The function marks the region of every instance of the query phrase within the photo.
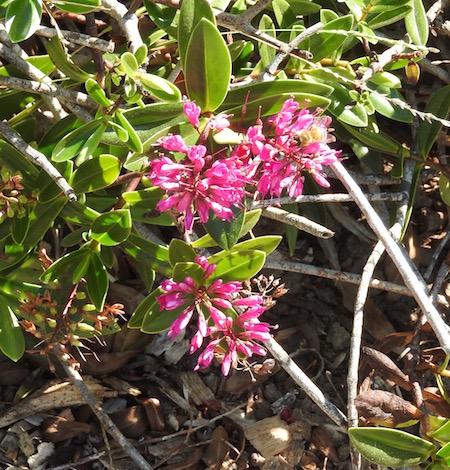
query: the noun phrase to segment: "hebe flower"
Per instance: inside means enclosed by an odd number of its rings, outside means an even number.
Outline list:
[[[210,364],[215,355],[222,356],[222,373],[227,376],[232,366],[236,367],[238,360],[245,360],[254,354],[265,355],[266,350],[254,341],[267,341],[270,337],[270,324],[259,322],[258,318],[265,310],[262,297],[258,295],[252,295],[243,298],[238,296],[242,288],[241,282],[224,282],[220,279],[216,279],[209,284],[208,279],[215,270],[217,265],[210,264],[205,257],[197,257],[195,261],[203,270],[204,274],[201,280],[196,282],[188,275],[183,282],[165,281],[161,284],[161,288],[165,293],[156,298],[162,310],[172,310],[183,307],[182,313],[170,326],[168,335],[174,338],[187,327],[195,313],[197,317],[197,331],[191,341],[190,353],[197,351],[202,345],[205,337],[211,337],[210,342],[200,355],[195,370],[206,367]],[[234,319],[229,315],[231,311],[236,316],[235,307],[243,312]]]
[[[332,164],[338,161],[339,152],[332,149],[329,145],[335,139],[328,133],[332,118],[321,116],[321,110],[312,113],[306,108],[302,108],[294,99],[290,98],[284,103],[280,112],[266,121],[266,126],[269,130],[268,135],[264,135],[262,125],[253,126],[248,129],[245,142],[241,144],[234,150],[233,154],[242,161],[247,161],[249,176],[258,191],[263,197],[267,194],[279,197],[285,188],[290,197],[297,197],[303,193],[304,172],[309,173],[321,186],[329,187],[329,183],[323,173],[323,166]]]

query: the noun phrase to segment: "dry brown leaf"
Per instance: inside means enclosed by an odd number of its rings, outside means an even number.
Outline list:
[[[78,390],[72,383],[68,382],[54,381],[49,385],[35,392],[27,398],[20,402],[0,417],[0,428],[7,426],[23,418],[58,408],[66,408],[84,404],[85,400]],[[106,389],[102,384],[88,376],[83,379],[86,385],[97,400],[102,401],[103,398],[117,396],[117,392]]]
[[[334,463],[339,463],[339,458],[331,437],[327,431],[323,426],[317,426],[313,431],[311,437],[311,441],[315,446],[319,450],[330,460]]]
[[[427,387],[422,390],[423,398],[425,405],[433,411],[439,416],[450,418],[450,404],[441,396],[438,387]]]
[[[80,361],[83,373],[93,375],[101,375],[108,374],[115,371],[124,365],[133,357],[138,353],[135,351],[128,351],[124,352],[96,353],[97,358],[93,356],[87,356],[85,361]]]
[[[161,467],[160,466],[161,470],[195,470],[200,468],[200,462],[204,449],[200,447],[194,447],[182,460],[174,463],[171,463],[165,466]]]
[[[165,427],[165,423],[163,417],[160,400],[156,398],[148,398],[143,400],[139,400],[140,403],[144,408],[150,427],[152,431],[162,431]]]
[[[262,456],[266,458],[282,453],[289,446],[290,440],[290,434],[288,425],[277,416],[269,417],[251,424],[243,426],[245,436]]]
[[[123,434],[128,438],[133,438],[135,439],[141,436],[146,432],[148,425],[144,409],[139,404],[116,412],[109,415],[112,420]]]
[[[55,443],[64,441],[72,438],[78,436],[83,433],[89,433],[91,430],[91,424],[70,420],[60,416],[52,418],[46,419],[43,426],[44,430],[44,437],[46,441]]]
[[[206,448],[202,460],[207,466],[209,470],[220,470],[224,461],[227,456],[229,452],[230,448],[227,444],[228,434],[224,427],[219,425],[214,430],[211,436],[211,441]]]
[[[371,390],[360,394],[355,400],[355,403],[359,416],[371,423],[389,427],[395,427],[413,420],[420,420],[424,415],[416,406],[393,393],[381,390]]]

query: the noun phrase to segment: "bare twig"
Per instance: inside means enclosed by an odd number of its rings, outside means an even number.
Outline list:
[[[96,49],[92,49],[92,55],[96,72],[97,72],[97,81],[103,89],[104,86],[105,74],[105,68],[103,60],[103,56],[100,50]],[[99,34],[95,23],[95,13],[91,12],[86,14],[86,30],[91,37],[95,37]]]
[[[441,346],[447,355],[450,355],[450,335],[446,324],[428,296],[428,288],[415,267],[409,258],[404,248],[397,244],[393,239],[375,211],[365,197],[358,185],[354,182],[341,163],[337,162],[332,165],[333,170],[342,182],[359,207],[366,217],[367,221],[375,233],[385,246],[387,252],[395,264],[405,283],[411,291],[433,329],[438,339]]]
[[[70,90],[51,84],[21,79],[16,77],[4,76],[0,76],[0,84],[9,88],[22,91],[60,98],[66,101],[77,103],[77,104],[91,108],[98,108],[98,104],[86,94]]]
[[[327,268],[319,267],[294,261],[274,260],[269,256],[264,266],[269,269],[293,272],[302,274],[315,276],[336,281],[359,285],[361,281],[361,275]],[[372,278],[369,283],[370,287],[410,297],[414,297],[412,293],[407,287],[386,281]],[[437,299],[437,302],[447,307],[450,305],[444,296],[440,295]]]
[[[118,23],[129,43],[129,48],[131,52],[135,52],[143,43],[138,27],[138,19],[134,13],[129,13],[127,8],[123,4],[116,0],[102,0],[103,6],[106,10]]]
[[[447,232],[444,237],[440,241],[433,254],[429,264],[423,276],[426,281],[428,282],[435,267],[441,253],[444,248],[450,239],[450,227],[448,227]]]
[[[325,227],[302,216],[288,212],[278,208],[272,207],[267,207],[262,210],[262,216],[284,223],[291,225],[301,230],[321,238],[330,238],[335,234],[331,230]]]
[[[304,203],[340,203],[353,202],[353,199],[348,194],[340,193],[333,193],[329,194],[302,195],[296,198],[282,197],[276,200],[277,204]],[[407,198],[407,194],[403,192],[397,192],[393,193],[365,194],[366,198],[370,201],[402,201]],[[271,206],[275,203],[270,200],[262,200],[260,201],[255,201],[251,206],[252,209]]]
[[[114,52],[115,46],[112,41],[106,41],[97,37],[94,37],[74,31],[60,30],[59,32],[61,33],[64,39],[72,43],[88,47],[102,51],[111,53]],[[42,37],[51,38],[58,35],[58,32],[53,28],[42,26],[40,26],[36,29],[35,34]]]
[[[444,83],[449,84],[450,84],[450,75],[444,68],[433,65],[431,61],[425,58],[419,62],[419,67],[420,65],[421,69],[429,73],[443,81]]]
[[[70,202],[75,202],[77,198],[74,191],[64,178],[42,153],[38,151],[29,145],[4,122],[0,122],[0,134],[12,145],[33,162],[42,168],[50,176],[66,195]]]
[[[82,395],[90,407],[106,430],[117,442],[122,448],[139,467],[140,469],[147,470],[153,470],[152,466],[144,458],[128,441],[111,419],[103,410],[101,406],[84,382],[81,376],[68,362],[67,354],[55,347],[55,353],[59,352],[60,362],[68,376],[74,385]]]
[[[374,75],[380,71],[382,71],[385,66],[395,60],[396,56],[400,55],[405,49],[405,43],[399,43],[386,50],[378,56],[377,61],[371,63],[369,67],[364,73],[359,82],[364,83],[371,79]]]
[[[292,359],[282,347],[272,338],[271,340],[264,343],[267,348],[273,356],[280,364],[283,368],[312,400],[316,403],[327,416],[343,430],[347,430],[347,420],[344,414],[331,402],[327,399],[321,391]]]

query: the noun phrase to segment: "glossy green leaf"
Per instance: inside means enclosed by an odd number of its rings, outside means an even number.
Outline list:
[[[115,246],[127,239],[131,232],[132,220],[130,211],[127,209],[119,209],[107,213],[101,214],[94,222],[92,226],[91,235],[92,238],[101,244],[107,246]]]
[[[15,314],[8,304],[7,300],[0,295],[0,350],[10,359],[16,362],[21,358],[25,350],[25,342],[22,330]]]
[[[137,259],[135,265],[135,267],[138,274],[144,285],[147,292],[150,292],[152,289],[156,278],[156,274],[155,270],[151,269],[145,259]]]
[[[54,5],[58,7],[59,9],[73,13],[80,14],[88,13],[94,11],[96,7],[99,7],[101,3],[101,0],[65,0],[61,2],[54,2]]]
[[[85,83],[85,87],[87,92],[92,99],[96,101],[100,105],[106,107],[112,106],[115,103],[107,97],[104,91],[97,81],[92,78],[88,78]]]
[[[85,275],[91,261],[91,250],[87,249],[80,249],[77,251],[85,256],[79,258],[77,264],[70,270],[68,271],[72,273],[72,283],[75,284],[81,281],[81,280]]]
[[[443,202],[448,206],[450,206],[450,179],[446,177],[442,172],[439,177],[439,188],[441,197]]]
[[[39,150],[50,159],[53,150],[60,140],[72,131],[77,128],[82,126],[84,124],[73,114],[69,114],[68,116],[57,122],[52,126],[47,131],[39,142]]]
[[[261,120],[278,113],[287,99],[292,98],[299,103],[303,103],[308,99],[307,107],[311,109],[315,109],[318,107],[325,109],[330,105],[331,101],[329,98],[305,93],[282,93],[275,96],[270,96],[252,101],[247,104],[247,112],[243,118],[241,117],[242,109],[242,105],[227,109],[226,112],[234,116],[230,119],[233,123],[240,123],[243,125],[253,125],[255,121],[255,117],[260,114]]]
[[[262,212],[260,209],[244,212],[244,222],[239,235],[238,239],[244,237],[256,224],[259,220]],[[195,248],[208,248],[218,246],[217,244],[209,234],[207,234],[202,237],[194,241],[191,245]]]
[[[450,421],[445,419],[444,423],[439,426],[439,428],[434,431],[430,433],[428,433],[428,435],[442,444],[444,444],[448,442],[450,442]]]
[[[204,270],[197,263],[191,262],[181,262],[175,264],[173,271],[172,278],[175,282],[184,282],[186,277],[191,277],[194,281],[197,286],[201,285],[205,274]]]
[[[89,140],[94,134],[105,130],[106,127],[101,118],[99,118],[89,122],[65,135],[58,143],[53,150],[52,155],[52,160],[56,162],[60,162],[68,160],[78,156],[83,149],[87,146]]]
[[[333,91],[332,87],[325,84],[301,80],[284,80],[278,79],[271,82],[263,82],[248,86],[239,87],[230,91],[220,108],[221,111],[232,107],[241,106],[246,100],[247,103],[269,97],[273,97],[281,94],[293,94],[302,93],[306,95],[317,95],[323,97],[329,96]]]
[[[184,305],[173,310],[159,310],[159,304],[156,302],[147,313],[142,322],[141,331],[148,334],[156,334],[161,332],[167,330],[170,326],[181,314],[185,307]]]
[[[413,119],[411,113],[407,110],[393,104],[386,98],[390,98],[400,100],[404,102],[402,95],[395,89],[391,89],[383,87],[378,87],[375,93],[370,93],[369,96],[370,101],[378,113],[393,120],[403,122],[410,123]]]
[[[185,73],[187,69],[185,60],[190,40],[193,33],[200,21],[204,18],[208,20],[215,25],[216,21],[211,6],[207,0],[187,0],[182,3],[180,11],[178,26],[178,40],[179,54],[183,67]]]
[[[216,110],[222,103],[225,99],[230,81],[231,73],[231,59],[229,51],[223,38],[215,25],[207,19],[203,18],[193,32],[186,52],[185,65],[184,69],[186,88],[190,99],[196,102],[203,112],[211,112]]]
[[[6,10],[5,21],[5,26],[11,41],[15,43],[18,42],[23,41],[32,35],[40,24],[42,12],[42,0],[12,0],[9,4]]]
[[[130,319],[127,324],[128,328],[132,329],[141,328],[144,319],[148,312],[155,310],[159,311],[159,305],[156,300],[156,296],[162,294],[163,292],[159,287],[141,301],[141,302],[133,313]]]
[[[368,460],[379,465],[394,467],[416,465],[426,460],[436,448],[432,443],[408,433],[396,429],[380,428],[350,428],[348,432],[350,438],[356,449]]]
[[[424,159],[428,157],[432,147],[438,136],[442,128],[442,124],[437,121],[428,122],[426,121],[420,121],[417,138],[419,151],[419,155]],[[435,93],[432,95],[425,108],[425,112],[431,113],[440,118],[446,119],[450,109],[450,84],[441,88]]]
[[[53,178],[51,178],[45,170],[41,170],[34,186],[39,190],[39,200],[42,202],[47,202],[52,200],[62,194],[62,190],[56,183]],[[66,161],[55,165],[56,168],[67,181],[71,180],[73,169],[73,161]]]
[[[142,142],[138,135],[124,114],[120,109],[116,109],[114,114],[114,118],[117,124],[121,126],[126,132],[128,137],[125,141],[132,150],[136,152],[143,152],[143,147]]]
[[[149,0],[144,0],[144,4],[146,9],[149,16],[156,25],[164,32],[164,31],[168,32],[171,36],[176,36],[176,30],[171,26],[176,16],[177,11],[175,8],[169,7],[164,5],[156,4]]]
[[[368,124],[368,115],[363,105],[357,103],[350,104],[352,100],[349,89],[337,82],[331,82],[334,90],[331,96],[331,103],[328,110],[341,122],[355,127],[366,127]]]
[[[86,273],[86,278],[88,293],[92,303],[93,303],[97,310],[101,312],[103,310],[104,304],[108,290],[109,284],[106,268],[100,258],[99,254],[95,252],[91,252],[91,261]]]
[[[62,72],[68,77],[78,82],[85,82],[90,76],[90,74],[86,72],[76,65],[73,62],[68,54],[65,50],[58,36],[54,36],[54,37],[48,40],[46,47],[47,47],[47,51],[52,61],[58,69]]]
[[[12,238],[19,246],[23,243],[28,233],[30,222],[28,215],[19,219],[14,217],[11,233]]]
[[[436,459],[439,465],[439,463],[443,463],[447,466],[449,466],[450,464],[450,442],[447,442],[437,453],[436,455]]]
[[[71,182],[72,187],[77,194],[95,191],[99,189],[107,186],[114,182],[120,173],[121,165],[119,159],[111,155],[99,155],[99,156],[86,161],[74,172]]]
[[[345,129],[364,144],[374,149],[379,150],[386,153],[394,155],[401,155],[404,150],[401,144],[397,141],[385,133],[381,132],[375,132],[368,128],[360,128],[358,129],[354,127],[342,124]]]
[[[150,267],[160,273],[170,278],[172,272],[172,268],[169,262],[169,257],[168,248],[157,244],[131,233],[127,240],[121,245],[129,255],[136,259],[145,259]]]
[[[148,48],[146,44],[142,44],[134,51],[134,55],[139,65],[143,63],[147,58],[148,52]]]
[[[219,219],[215,214],[210,214],[208,222],[204,223],[203,226],[207,232],[218,245],[220,247],[225,250],[231,250],[238,240],[244,223],[245,216],[243,211],[238,208],[233,208],[234,218],[229,221]]]
[[[127,192],[122,194],[123,199],[132,207],[146,207],[152,210],[156,205],[156,203],[163,197],[164,191],[160,188],[156,187],[152,187],[141,190]]]
[[[373,14],[368,16],[367,21],[368,26],[374,30],[385,27],[398,21],[404,18],[411,11],[411,7],[407,5],[405,6],[396,7],[392,8],[392,4],[384,7],[381,12]]]
[[[428,40],[429,32],[429,26],[427,18],[426,13],[422,0],[410,0],[410,4],[413,9],[405,16],[405,24],[406,30],[410,36],[414,44],[419,45],[426,45]]]
[[[221,252],[208,258],[208,262],[217,264],[216,270],[213,273],[208,280],[209,283],[216,279],[221,279],[225,282],[232,281],[244,281],[253,277],[261,270],[265,262],[266,257],[266,253],[262,251],[250,250],[251,251]]]
[[[174,266],[178,263],[183,262],[194,262],[197,255],[194,249],[190,245],[183,241],[178,239],[172,239],[169,246],[169,260],[171,265]]]
[[[137,77],[140,81],[144,89],[154,97],[159,100],[166,102],[175,102],[180,101],[182,97],[179,88],[167,80],[163,78],[153,74],[146,73],[142,73]]]
[[[259,51],[263,67],[267,67],[274,59],[277,52],[275,48],[264,43],[261,40],[258,44]],[[267,15],[263,14],[261,18],[258,26],[259,30],[270,36],[276,38],[275,27],[271,18]]]
[[[332,55],[344,42],[347,39],[348,33],[353,27],[354,18],[353,15],[347,15],[338,18],[326,24],[321,31],[310,39],[310,51],[313,55],[313,61],[317,62],[324,58]],[[326,30],[333,30],[333,32],[327,33]],[[335,31],[343,32],[339,34]]]
[[[98,212],[84,204],[82,204],[78,201],[66,205],[61,213],[61,215],[67,222],[71,222],[76,224],[85,225],[90,225],[100,214]]]
[[[134,78],[136,75],[138,71],[139,67],[138,63],[135,57],[132,53],[128,52],[125,52],[121,57],[121,67],[124,71],[129,77]]]
[[[48,283],[59,281],[61,277],[66,276],[72,274],[78,265],[83,262],[86,257],[90,257],[91,250],[84,248],[83,248],[73,251],[59,258],[48,268],[44,272],[40,277],[40,279],[43,283],[50,284]]]
[[[69,248],[74,246],[77,245],[83,241],[83,238],[87,232],[86,228],[82,227],[83,228],[76,229],[71,232],[62,238],[61,243],[60,241],[61,246],[65,248]]]
[[[243,241],[237,244],[233,248],[233,252],[238,251],[245,251],[256,250],[264,252],[268,255],[276,249],[280,243],[283,237],[276,235],[268,235],[266,236],[262,236]]]

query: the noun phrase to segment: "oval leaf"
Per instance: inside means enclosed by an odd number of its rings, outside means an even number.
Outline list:
[[[437,121],[429,122],[425,121],[420,122],[417,138],[419,151],[420,156],[424,158],[428,156],[430,151],[442,128],[442,124]],[[431,113],[440,118],[446,119],[450,109],[450,84],[439,89],[431,98],[428,102],[425,108],[425,112]]]
[[[147,73],[142,73],[138,77],[144,89],[153,96],[159,100],[167,102],[180,101],[181,99],[181,93],[178,87],[173,84],[167,80],[159,76]]]
[[[5,27],[12,42],[18,42],[23,41],[31,36],[39,25],[41,20],[42,10],[42,0],[12,0],[7,7],[5,18]]]
[[[100,0],[64,0],[64,3],[60,3],[54,2],[54,3],[59,9],[73,13],[82,14],[91,12],[95,10],[95,8],[100,6]]]
[[[120,173],[121,165],[119,159],[111,155],[102,155],[86,161],[76,170],[72,177],[71,184],[74,190],[77,194],[94,191],[107,186],[114,182]]]
[[[7,300],[0,296],[0,350],[9,358],[14,361],[18,361],[22,356],[25,350],[25,342],[22,330],[15,314],[9,306]]]
[[[419,45],[426,45],[428,40],[429,32],[429,27],[425,9],[422,0],[411,0],[412,10],[406,15],[405,20],[405,24],[406,30],[410,36],[414,44]]]
[[[99,255],[95,252],[91,252],[91,261],[87,270],[86,277],[88,293],[91,301],[99,312],[103,311],[104,304],[108,290],[109,284],[106,268],[101,260]]]
[[[127,239],[131,232],[132,221],[130,211],[126,209],[121,209],[102,214],[95,220],[92,226],[91,235],[92,238],[101,244],[107,246],[115,246]]]
[[[197,255],[194,249],[190,245],[183,241],[178,239],[173,239],[169,246],[169,260],[171,265],[174,266],[178,263],[185,262],[194,262]]]
[[[231,59],[229,51],[220,33],[214,24],[207,19],[203,18],[195,29],[190,40],[186,54],[186,63],[184,69],[187,92],[191,100],[196,102],[203,112],[211,112],[216,110],[223,102],[227,93],[231,75]]]
[[[215,214],[210,215],[208,222],[204,223],[203,225],[207,232],[218,245],[220,247],[224,250],[231,250],[238,240],[244,223],[245,215],[241,209],[237,208],[233,208],[232,210],[236,217],[230,221],[228,221],[219,219]]]
[[[92,78],[88,78],[86,81],[85,86],[87,92],[96,102],[102,106],[107,107],[111,106],[115,103],[106,96],[105,92],[97,82],[97,81]]]
[[[431,453],[437,448],[430,442],[400,430],[383,428],[350,428],[348,432],[349,436],[357,450],[368,460],[379,465],[394,467],[416,465],[428,459]]]
[[[155,310],[159,311],[159,305],[156,300],[156,296],[162,294],[162,290],[159,288],[143,299],[136,309],[133,313],[127,325],[131,329],[141,328],[143,321],[145,317],[150,311]]]
[[[265,252],[254,250],[248,250],[250,251],[226,252],[221,252],[208,258],[210,264],[214,263],[217,265],[216,269],[208,279],[208,283],[220,278],[225,282],[232,281],[244,281],[251,278],[257,274],[263,266],[265,262],[266,256]]]

